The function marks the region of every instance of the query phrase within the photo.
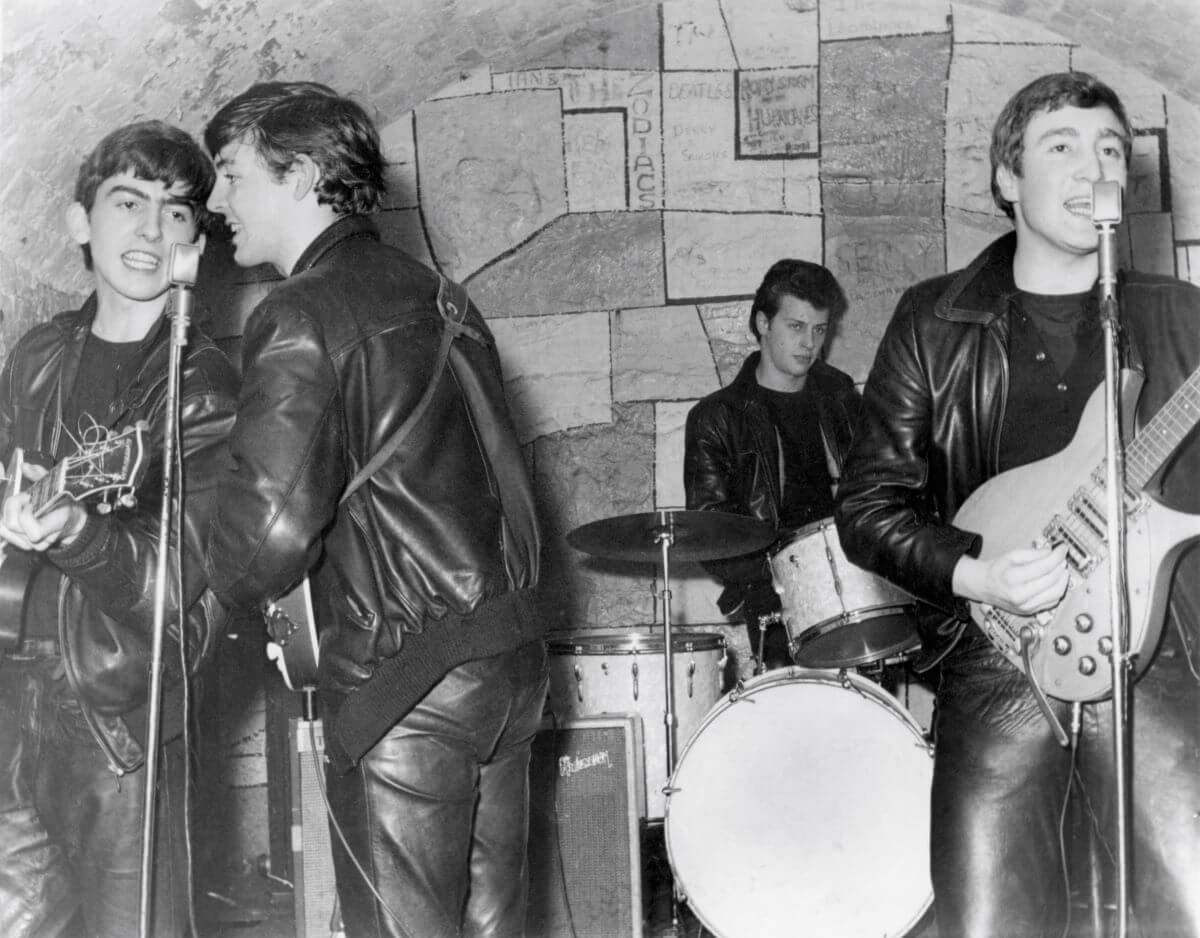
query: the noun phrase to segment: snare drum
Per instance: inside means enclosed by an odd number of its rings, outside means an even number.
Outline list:
[[[646,817],[662,818],[666,800],[662,790],[668,781],[667,759],[664,637],[661,630],[644,628],[549,637],[547,644],[550,655],[550,702],[558,719],[614,713],[639,713],[643,722]],[[676,739],[678,754],[721,694],[726,661],[723,635],[672,630],[674,709],[677,722]]]
[[[929,858],[930,791],[933,765],[932,750],[915,721],[891,695],[854,673],[787,668],[753,678],[714,707],[683,752],[668,789],[664,832],[675,882],[700,922],[717,938],[790,938],[800,934],[838,938],[900,938],[915,926],[932,904]]]
[[[800,529],[794,537],[772,555],[770,563],[775,590],[781,598],[783,620],[789,636],[793,658],[797,665],[812,668],[850,668],[901,655],[918,645],[913,598],[893,584],[850,563],[842,551],[833,520],[825,519]]]

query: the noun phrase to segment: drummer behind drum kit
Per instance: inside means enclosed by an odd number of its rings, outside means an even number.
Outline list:
[[[901,660],[917,644],[912,597],[845,560],[831,520],[811,524],[771,551],[770,565],[795,666],[752,677],[721,698],[726,659],[723,635],[672,631],[670,562],[719,559],[766,550],[776,539],[771,527],[748,517],[710,511],[662,510],[606,519],[578,527],[567,536],[572,547],[598,557],[661,563],[663,626],[582,634],[560,632],[550,638],[552,708],[557,719],[630,712],[643,718],[645,782],[643,821],[663,824],[676,895],[716,938],[768,938],[813,934],[828,938],[899,938],[912,930],[932,904],[928,857],[929,793],[933,753],[918,723],[901,702],[868,677],[863,667]]]

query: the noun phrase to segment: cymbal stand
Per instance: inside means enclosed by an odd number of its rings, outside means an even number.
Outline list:
[[[677,727],[674,704],[673,650],[669,554],[675,539],[675,534],[672,513],[668,510],[659,511],[660,523],[655,532],[655,542],[660,546],[663,577],[662,597],[664,629],[664,669],[666,744],[666,759],[667,783],[674,771],[676,759]]]

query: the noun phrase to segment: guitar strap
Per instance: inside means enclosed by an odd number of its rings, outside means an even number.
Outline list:
[[[449,280],[438,272],[439,284],[436,303],[443,320],[443,331],[431,378],[421,397],[409,415],[366,465],[352,478],[342,495],[339,504],[343,503],[377,471],[391,456],[414,427],[427,408],[448,361],[451,345],[458,336],[466,336],[481,344],[486,344],[484,337],[477,331],[463,322],[466,315],[468,302],[466,290],[461,285]]]

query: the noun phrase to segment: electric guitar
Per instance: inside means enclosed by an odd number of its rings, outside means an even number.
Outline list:
[[[283,596],[264,604],[263,612],[268,634],[267,655],[277,666],[287,687],[294,692],[316,687],[319,650],[310,583],[306,576],[297,586]]]
[[[81,502],[98,498],[102,500],[97,510],[104,514],[116,507],[131,507],[135,502],[135,491],[144,474],[146,466],[146,438],[150,428],[144,420],[119,432],[84,442],[76,452],[59,463],[37,482],[24,489],[24,452],[19,448],[14,451],[4,480],[0,500],[27,490],[31,499],[35,516],[40,517],[67,499]],[[20,642],[23,605],[29,577],[39,559],[36,552],[14,549],[0,542],[0,650],[12,649]]]
[[[1048,695],[1067,701],[1080,702],[1102,699],[1112,693],[1111,642],[1105,470],[1104,385],[1090,396],[1072,442],[1056,455],[1004,473],[986,482],[967,499],[954,519],[955,526],[984,535],[980,559],[989,559],[1020,547],[1066,544],[1069,579],[1066,593],[1057,608],[1029,617],[1008,613],[986,604],[971,602],[972,617],[998,649]],[[1126,572],[1129,646],[1138,673],[1145,669],[1161,633],[1172,574],[1180,553],[1200,535],[1200,516],[1172,510],[1151,497],[1144,489],[1200,419],[1200,372],[1196,370],[1125,449]],[[1141,381],[1123,382],[1122,403],[1131,414]]]

